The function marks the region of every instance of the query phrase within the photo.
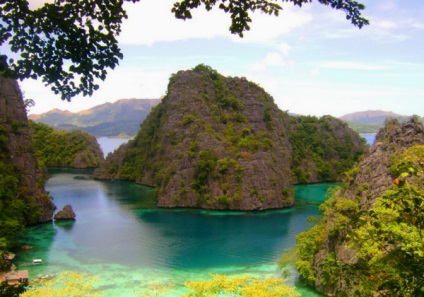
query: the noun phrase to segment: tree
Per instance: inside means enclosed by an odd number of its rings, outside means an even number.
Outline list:
[[[121,30],[121,23],[128,16],[122,5],[126,2],[136,2],[140,0],[56,0],[52,3],[45,3],[41,8],[30,10],[28,0],[17,0],[13,1],[0,1],[0,46],[7,44],[11,52],[19,56],[16,60],[12,57],[0,56],[0,73],[19,80],[30,78],[36,79],[40,77],[47,86],[51,86],[53,92],[61,95],[62,100],[68,100],[81,93],[85,96],[90,95],[99,87],[96,81],[105,79],[108,69],[114,69],[123,57],[116,38]],[[183,0],[174,4],[172,11],[178,19],[191,19],[191,10],[203,5],[208,12],[216,5],[230,15],[232,22],[230,28],[231,33],[243,36],[243,32],[250,29],[249,24],[251,20],[249,13],[258,10],[265,13],[277,15],[284,8],[273,0]],[[361,16],[361,11],[365,8],[363,4],[350,0],[317,0],[322,4],[346,12],[346,18],[359,28],[368,24],[368,20]],[[289,1],[298,6],[311,2],[311,0],[281,0],[282,4]]]
[[[352,236],[352,246],[358,250],[357,257],[365,264],[366,272],[362,278],[363,286],[362,296],[374,296],[375,292],[379,292],[381,296],[385,294],[392,296],[424,296],[424,278],[423,274],[424,262],[424,187],[423,183],[424,165],[424,145],[415,145],[396,158],[391,168],[395,186],[378,198],[374,206],[360,221],[360,226]]]

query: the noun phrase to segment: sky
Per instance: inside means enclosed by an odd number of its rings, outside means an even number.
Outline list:
[[[171,11],[173,0],[142,0],[138,3],[125,3],[129,17],[124,23],[118,40],[124,56],[116,70],[110,70],[107,79],[100,83],[100,89],[91,97],[76,97],[70,102],[63,101],[39,81],[27,80],[19,82],[25,98],[33,99],[36,104],[28,113],[35,114],[46,112],[54,108],[76,112],[101,104],[127,98],[162,98],[165,94],[170,76],[180,70],[192,69],[199,64],[208,65],[225,76],[244,77],[260,85],[271,95],[280,109],[298,114],[319,116],[326,115],[340,116],[358,111],[375,110],[391,111],[404,115],[424,115],[424,0],[361,0],[366,7],[362,15],[370,20],[370,25],[359,29],[346,20],[344,13],[320,4],[316,0],[299,8],[290,3],[282,2],[284,9],[278,17],[255,13],[252,18],[251,30],[242,38],[229,32],[230,17],[217,8],[207,13],[203,8],[192,11],[193,19],[185,21],[175,19]],[[37,7],[44,0],[30,0],[31,7]]]

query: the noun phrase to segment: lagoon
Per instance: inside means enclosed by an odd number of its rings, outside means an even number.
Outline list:
[[[99,181],[90,179],[91,172],[87,170],[59,169],[49,169],[50,178],[46,186],[59,209],[70,202],[77,215],[75,222],[60,222],[29,227],[25,235],[21,240],[22,244],[32,245],[34,249],[18,252],[16,260],[20,267],[29,269],[30,279],[43,275],[57,274],[62,271],[77,271],[97,276],[96,287],[103,292],[101,296],[138,296],[134,290],[141,292],[148,289],[155,283],[176,283],[173,292],[177,297],[185,280],[207,278],[210,273],[225,273],[230,275],[247,274],[259,276],[278,276],[282,273],[277,268],[278,259],[284,250],[294,245],[296,235],[307,227],[306,218],[318,214],[318,204],[325,200],[325,191],[335,184],[319,184],[296,187],[296,205],[289,209],[260,212],[230,212],[198,210],[143,208],[151,205],[154,189],[128,182],[108,181]],[[303,296],[321,296],[299,283],[296,283]],[[28,264],[35,258],[43,259],[43,265],[34,265]],[[293,277],[291,284],[297,282]]]
[[[284,250],[294,245],[296,235],[307,227],[307,217],[317,215],[319,206],[326,198],[326,190],[336,184],[320,184],[295,186],[296,204],[293,208],[260,212],[230,212],[187,209],[159,209],[154,207],[154,189],[129,182],[115,181],[100,181],[91,179],[92,170],[62,169],[50,168],[46,187],[58,208],[70,203],[77,214],[75,222],[52,223],[28,227],[20,243],[31,245],[34,249],[17,252],[16,262],[21,269],[29,269],[30,280],[39,276],[55,274],[65,271],[75,271],[89,274],[96,277],[96,288],[102,292],[101,297],[143,296],[157,283],[165,284],[174,283],[173,289],[165,296],[180,296],[184,282],[190,279],[208,279],[211,273],[222,273],[230,275],[247,274],[260,277],[282,275],[276,264]],[[323,296],[298,281],[295,272],[288,283],[295,285],[304,297]],[[128,140],[99,138],[100,145],[106,154]],[[31,265],[32,259],[43,259],[43,265]]]

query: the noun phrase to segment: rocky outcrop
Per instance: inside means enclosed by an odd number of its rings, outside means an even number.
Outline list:
[[[76,215],[75,214],[71,205],[66,205],[61,209],[63,210],[58,211],[54,216],[54,220],[75,220]]]
[[[109,154],[104,163],[94,174],[96,178],[130,180],[157,187],[157,204],[162,207],[196,207],[210,209],[260,210],[287,207],[293,204],[293,184],[298,181],[292,170],[294,148],[290,140],[291,133],[296,127],[287,113],[278,109],[271,96],[256,84],[241,78],[224,77],[208,66],[200,65],[189,71],[181,71],[171,77],[166,96],[159,105],[155,107],[143,123],[135,139],[122,146],[114,154]],[[311,166],[321,167],[314,163],[317,159],[311,158]],[[343,158],[339,153],[331,161]],[[322,181],[317,173],[313,181]]]
[[[281,114],[271,97],[258,86],[242,78],[225,78],[211,71],[181,71],[172,80],[168,89],[168,94],[143,123],[141,130],[135,139],[119,149],[115,154],[106,160],[106,166],[95,172],[97,178],[130,179],[140,183],[157,187],[157,204],[162,207],[196,207],[212,209],[229,209],[258,210],[291,206],[294,202],[291,187],[291,174],[290,170],[291,148],[287,134],[287,116]]]
[[[5,78],[0,75],[0,129],[2,157],[2,162],[8,166],[13,166],[18,181],[17,188],[13,189],[17,192],[16,199],[24,198],[27,208],[23,218],[26,224],[33,224],[41,222],[46,222],[51,220],[55,207],[50,197],[45,191],[43,187],[46,176],[38,165],[34,153],[31,141],[27,118],[22,95],[17,83],[15,80]]]
[[[314,284],[318,290],[329,296],[354,296],[353,291],[360,282],[360,269],[349,269],[360,264],[356,254],[356,250],[349,247],[350,238],[346,234],[354,234],[359,215],[364,215],[374,204],[377,198],[393,186],[395,177],[390,175],[390,167],[393,162],[393,156],[400,154],[413,145],[424,144],[424,128],[418,121],[412,120],[402,124],[395,120],[388,120],[385,126],[378,134],[375,142],[368,150],[365,156],[349,174],[348,183],[332,197],[339,197],[328,204],[320,228],[326,232],[324,240],[315,250],[309,261],[313,271]],[[324,272],[324,267],[329,265],[329,258],[333,263],[337,263],[338,275],[333,275],[330,282],[328,278],[328,272]],[[335,225],[341,226],[336,230]],[[357,207],[352,208],[355,204]]]

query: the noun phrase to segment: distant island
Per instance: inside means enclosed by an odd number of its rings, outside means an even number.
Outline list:
[[[139,129],[142,122],[150,112],[152,107],[156,106],[161,100],[159,99],[122,99],[112,103],[106,103],[89,109],[74,113],[57,109],[54,109],[46,113],[29,115],[28,118],[34,122],[46,124],[60,130],[83,130],[97,136],[117,137],[122,138],[126,136],[129,138],[135,135]]]
[[[411,115],[401,115],[390,111],[374,110],[368,110],[366,111],[355,112],[349,114],[343,115],[340,119],[348,123],[349,126],[354,130],[359,133],[377,133],[380,129],[384,127],[385,121],[388,119],[396,119],[402,122],[408,121]],[[421,122],[423,122],[423,118],[421,116]]]

